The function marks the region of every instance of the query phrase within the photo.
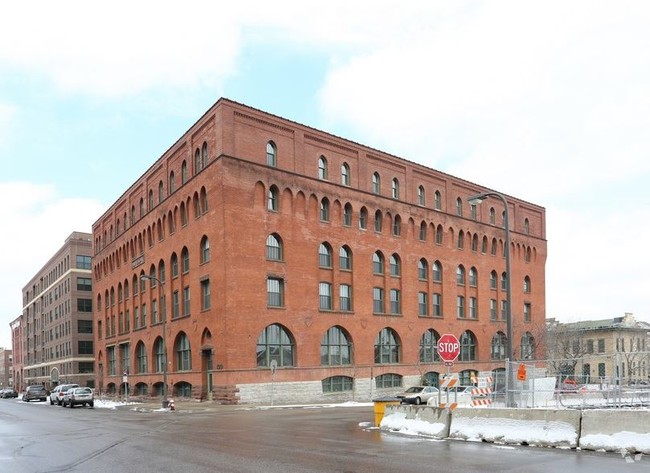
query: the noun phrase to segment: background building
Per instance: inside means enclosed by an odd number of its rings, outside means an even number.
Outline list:
[[[14,387],[13,376],[13,359],[12,350],[4,348],[0,348],[0,388],[10,387]]]
[[[12,342],[13,363],[12,364],[12,376],[14,384],[14,388],[19,392],[23,391],[25,386],[23,384],[23,336],[21,320],[22,322],[22,314],[10,323]]]
[[[554,373],[573,379],[579,384],[647,384],[650,380],[650,325],[646,322],[636,321],[632,313],[627,313],[623,316],[608,319],[567,323],[560,323],[551,318],[547,321],[547,350],[549,361],[548,366]]]
[[[453,332],[461,341],[461,355],[454,368],[468,385],[477,371],[503,369],[506,350],[504,232],[504,207],[500,200],[488,200],[475,207],[467,199],[486,188],[358,144],[222,98],[158,159],[93,225],[94,255],[93,259],[98,383],[104,391],[148,395],[160,395],[165,371],[174,395],[213,398],[223,402],[277,401],[363,399],[413,383],[437,384],[439,374],[448,371],[435,353],[440,334]],[[534,330],[545,327],[545,212],[542,207],[507,196],[511,232],[513,340],[515,358],[535,358]]]
[[[23,289],[23,315],[12,324],[12,330],[19,330],[22,344],[22,372],[18,374],[24,387],[31,384],[43,384],[49,389],[63,382],[93,387],[95,383],[94,364],[92,306],[92,274],[91,270],[92,242],[91,235],[87,233],[73,232],[58,251],[28,283]],[[18,347],[14,344],[14,352]]]

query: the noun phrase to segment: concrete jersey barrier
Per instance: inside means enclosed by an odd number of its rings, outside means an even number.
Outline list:
[[[576,448],[579,442],[581,411],[573,410],[514,409],[501,409],[497,408],[487,409],[457,408],[452,412],[449,437],[466,440],[484,440],[490,442],[510,444],[525,444],[541,446],[564,447]]]
[[[380,425],[380,429],[399,431],[403,429],[405,425],[405,421],[408,421],[408,430],[410,433],[414,432],[418,434],[441,439],[447,438],[449,435],[451,416],[450,410],[426,406],[402,405],[386,405],[384,415]]]
[[[582,422],[579,443],[580,448],[591,450],[619,451],[623,448],[630,452],[639,452],[645,454],[650,454],[650,411],[640,410],[585,410],[582,414]],[[611,449],[611,445],[617,445],[616,450]]]

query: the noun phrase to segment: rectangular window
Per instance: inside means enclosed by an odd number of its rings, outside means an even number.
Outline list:
[[[76,258],[76,268],[79,269],[86,269],[88,270],[92,269],[91,262],[91,256],[77,255]]]
[[[590,354],[594,353],[594,343],[592,339],[588,339],[590,340],[587,340],[587,353],[591,353]]]
[[[497,303],[496,299],[490,299],[490,319],[494,321],[495,320],[497,320]]]
[[[190,288],[191,287],[187,286],[183,288],[183,315],[185,316],[190,315]]]
[[[605,351],[605,340],[603,339],[598,339],[598,353],[604,353]]]
[[[375,287],[373,290],[373,313],[384,313],[384,293],[382,288]]]
[[[340,311],[352,311],[351,285],[343,284],[340,287]]]
[[[142,304],[141,311],[141,323],[140,327],[142,328],[146,327],[147,323],[146,322],[147,315],[146,304]]]
[[[599,363],[598,366],[598,376],[602,378],[603,378],[606,376],[606,372],[605,363]]]
[[[531,320],[531,303],[524,303],[524,312],[523,317],[525,322],[530,322]]]
[[[78,333],[86,333],[90,334],[93,333],[93,321],[91,320],[79,320],[77,321],[78,329]]]
[[[78,369],[80,374],[86,374],[93,373],[94,371],[94,363],[92,362],[84,362],[80,361],[78,364]]]
[[[501,303],[501,316],[502,320],[506,320],[507,316],[506,315],[507,302],[506,300],[502,300]]]
[[[267,278],[267,303],[269,307],[283,307],[284,301],[283,299],[284,291],[283,279],[274,278]]]
[[[462,296],[457,296],[457,317],[460,318],[465,318],[465,298]]]
[[[438,293],[434,293],[432,296],[432,315],[438,317],[442,316],[442,295]]]
[[[428,314],[428,306],[427,293],[425,292],[419,292],[418,295],[418,303],[419,315],[422,316],[427,316]]]
[[[477,299],[474,297],[470,297],[469,300],[469,317],[472,319],[477,319],[478,317]]]
[[[115,353],[115,348],[116,347],[112,346],[111,347],[107,347],[107,351],[108,373],[109,376],[115,376],[116,374],[116,365],[115,360],[116,362]]]
[[[390,306],[391,314],[401,314],[401,297],[400,290],[396,289],[390,289]]]
[[[152,325],[158,323],[158,304],[156,299],[152,299],[152,314],[151,321]]]
[[[81,355],[93,355],[93,341],[80,341],[82,340],[78,341],[78,354]]]
[[[331,284],[322,281],[319,285],[319,308],[322,310],[332,310],[332,299]]]
[[[77,280],[77,290],[82,291],[91,291],[92,289],[92,282],[91,278],[78,277]]]
[[[210,282],[209,278],[205,280],[201,281],[201,304],[202,310],[206,310],[210,309],[211,305]]]
[[[77,299],[77,310],[80,312],[92,312],[92,300],[90,299],[84,299],[81,298]]]

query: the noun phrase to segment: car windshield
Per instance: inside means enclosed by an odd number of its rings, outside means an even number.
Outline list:
[[[89,394],[92,392],[90,388],[79,388],[75,390],[75,393],[85,394]]]
[[[423,388],[424,387],[411,387],[405,392],[408,393],[417,393],[422,392]]]

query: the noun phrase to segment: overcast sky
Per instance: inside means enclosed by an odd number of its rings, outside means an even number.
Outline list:
[[[22,312],[22,288],[75,230],[90,232],[92,223],[221,96],[364,144],[545,207],[547,212],[547,316],[566,321],[608,318],[631,312],[639,319],[650,321],[650,255],[644,242],[650,241],[650,1],[365,1],[331,0],[327,2],[250,1],[224,2],[29,1],[4,4],[0,32],[0,255],[0,346],[11,347],[9,323]]]

